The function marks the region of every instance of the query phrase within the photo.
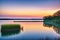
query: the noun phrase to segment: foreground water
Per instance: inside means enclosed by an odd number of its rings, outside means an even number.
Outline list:
[[[8,39],[13,40],[34,40],[47,39],[55,39],[60,38],[60,30],[59,32],[60,28],[58,28],[51,26],[51,27],[47,25],[47,26],[43,23],[45,22],[13,22],[13,19],[12,21],[8,20],[10,21],[4,20],[0,20],[0,40],[10,40]],[[17,32],[17,31],[13,33],[13,32],[8,33],[8,31],[5,36],[1,31],[1,25],[3,25],[4,24],[17,24],[22,25],[20,26],[24,28],[22,30],[20,29],[21,30]],[[57,25],[57,24],[56,23],[56,25]]]

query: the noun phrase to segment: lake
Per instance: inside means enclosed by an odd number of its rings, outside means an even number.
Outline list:
[[[59,39],[60,37],[60,30],[59,32],[60,28],[54,27],[54,24],[53,26],[46,24],[43,22],[14,22],[14,20],[0,20],[0,40],[38,40],[42,39],[40,40],[45,39]],[[18,24],[24,29],[19,29],[19,31],[9,32],[6,33],[6,34],[1,31],[1,25],[5,25],[3,24]],[[57,24],[56,23],[56,25],[57,25]]]

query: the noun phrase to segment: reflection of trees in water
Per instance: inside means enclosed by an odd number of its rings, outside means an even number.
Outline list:
[[[18,34],[20,30],[19,29],[15,30],[17,29],[13,30],[6,30],[1,32],[2,37],[3,36],[7,36],[11,35]]]
[[[13,24],[4,24],[2,25],[1,26],[1,35],[4,36],[14,35],[20,33],[23,29],[24,28],[19,25]]]
[[[60,33],[60,28],[54,27],[53,26],[54,31],[56,31],[59,35]]]
[[[44,22],[43,25],[43,26],[48,27],[52,27],[52,25],[50,24],[48,24]]]
[[[60,33],[60,24],[54,23],[55,24],[51,24],[46,22],[45,22],[44,21],[43,26],[48,27],[53,27],[54,31],[58,33],[59,35]]]
[[[43,26],[48,27],[53,27],[54,31],[59,34],[60,34],[60,24],[55,23],[55,25],[44,22]],[[56,38],[54,39],[56,40],[60,40],[60,37]]]

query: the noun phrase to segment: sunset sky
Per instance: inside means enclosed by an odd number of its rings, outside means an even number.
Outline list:
[[[40,17],[40,18],[44,16],[51,15],[53,15],[53,13],[60,9],[60,0],[0,0],[0,17]]]

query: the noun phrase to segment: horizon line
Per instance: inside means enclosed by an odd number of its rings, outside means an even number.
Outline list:
[[[42,19],[40,18],[0,18],[0,20],[43,20],[43,17]]]

